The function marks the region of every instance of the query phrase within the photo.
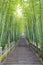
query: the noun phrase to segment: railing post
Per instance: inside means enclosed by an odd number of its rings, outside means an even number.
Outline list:
[[[2,47],[0,47],[0,57],[2,54]]]

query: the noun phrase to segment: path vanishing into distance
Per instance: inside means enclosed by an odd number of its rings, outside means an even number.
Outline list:
[[[35,55],[37,54],[33,53],[33,51],[28,47],[26,39],[22,37],[21,36],[18,42],[18,46],[15,48],[13,48],[9,55],[7,57],[2,63],[2,65],[42,65],[39,57]]]

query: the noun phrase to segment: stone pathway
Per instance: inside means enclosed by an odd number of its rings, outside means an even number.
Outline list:
[[[24,38],[20,38],[20,40],[19,40],[17,48],[12,50],[11,52],[7,57],[2,63],[4,65],[42,65],[39,59],[39,57],[38,57],[34,54],[30,48],[29,49],[26,43],[26,40]]]

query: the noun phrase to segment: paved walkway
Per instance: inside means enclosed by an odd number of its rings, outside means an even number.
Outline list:
[[[42,65],[38,57],[34,54],[30,48],[29,49],[26,43],[26,40],[24,38],[20,38],[20,40],[19,40],[17,48],[12,50],[10,54],[8,56],[3,62],[3,65]]]

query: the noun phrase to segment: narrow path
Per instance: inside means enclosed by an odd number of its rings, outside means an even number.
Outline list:
[[[20,38],[19,42],[18,43],[18,47],[15,49],[13,49],[6,59],[3,61],[3,65],[41,65],[41,63],[38,57],[32,52],[30,48],[29,49],[26,43],[26,40],[24,38]]]

